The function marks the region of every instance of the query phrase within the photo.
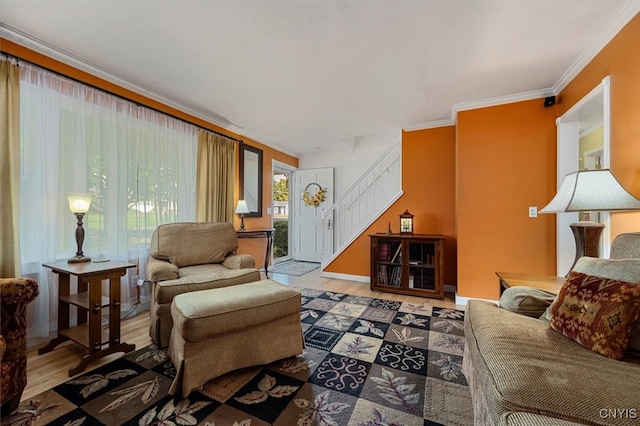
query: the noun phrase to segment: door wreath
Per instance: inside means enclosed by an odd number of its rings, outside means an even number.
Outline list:
[[[312,206],[317,208],[320,204],[326,200],[326,194],[327,190],[322,188],[319,184],[315,183],[309,183],[305,188],[305,189],[302,193],[302,199],[307,206]],[[314,186],[318,188],[314,195],[310,195],[309,189]]]

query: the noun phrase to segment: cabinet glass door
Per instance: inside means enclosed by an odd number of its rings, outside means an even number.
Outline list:
[[[378,274],[377,281],[378,285],[396,287],[400,287],[402,280],[402,245],[400,240],[380,240],[378,243]]]
[[[435,290],[436,286],[436,248],[434,242],[409,242],[409,268],[408,287],[418,289]]]

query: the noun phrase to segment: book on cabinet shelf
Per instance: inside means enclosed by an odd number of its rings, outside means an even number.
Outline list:
[[[401,283],[401,266],[395,266],[379,265],[378,281],[380,285],[398,287],[400,287]]]
[[[401,267],[397,266],[393,266],[392,269],[392,278],[390,282],[390,285],[394,287],[400,287],[401,283]]]
[[[382,286],[383,285],[388,285],[387,267],[385,265],[381,265],[380,264],[379,269],[378,279]]]
[[[389,261],[390,257],[389,253],[390,249],[389,244],[388,242],[380,242],[379,245],[379,259],[382,261]]]

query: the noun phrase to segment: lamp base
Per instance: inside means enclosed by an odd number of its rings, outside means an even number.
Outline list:
[[[602,223],[590,221],[579,221],[581,222],[572,223],[570,226],[574,236],[576,245],[576,256],[569,272],[572,270],[579,258],[584,256],[591,257],[599,257],[600,243],[599,243],[601,235],[605,227]]]
[[[75,254],[77,255],[67,260],[68,263],[79,263],[90,262],[91,260],[91,258],[81,255]]]

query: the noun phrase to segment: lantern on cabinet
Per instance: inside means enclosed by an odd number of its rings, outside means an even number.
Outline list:
[[[413,219],[414,215],[407,210],[400,215],[400,234],[405,236],[405,234],[409,235],[413,234]]]

